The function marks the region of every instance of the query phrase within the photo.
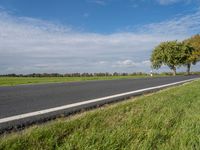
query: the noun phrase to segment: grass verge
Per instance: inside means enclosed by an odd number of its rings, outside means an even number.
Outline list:
[[[150,75],[136,75],[132,76],[112,76],[96,77],[98,76],[90,77],[0,77],[0,86],[13,86],[23,84],[30,84],[47,83],[70,82],[83,81],[100,80],[106,80],[123,79],[140,78],[150,77],[148,76]],[[160,75],[156,75],[157,78]]]
[[[161,150],[170,149],[192,149],[190,150],[200,149],[200,80],[189,83],[168,89],[152,94],[139,97],[128,101],[115,104],[104,107],[67,118],[59,119],[43,125],[34,126],[23,131],[6,135],[2,135],[0,139],[0,149],[17,149],[21,150],[34,149],[66,149],[73,150],[77,149],[84,150],[100,150],[105,149],[109,150],[126,149],[128,150],[133,149],[163,149]]]

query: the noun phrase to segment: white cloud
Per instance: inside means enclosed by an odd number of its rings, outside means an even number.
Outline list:
[[[149,67],[151,66],[151,64],[150,60],[144,60],[144,62],[143,60],[141,64]]]
[[[157,0],[158,3],[162,5],[167,5],[176,3],[181,2],[185,3],[189,3],[192,1],[190,0]]]
[[[191,14],[182,16],[183,15],[179,15],[179,16],[172,19],[168,20],[158,23],[154,23],[146,25],[143,27],[142,32],[145,31],[146,31],[150,34],[154,33],[155,34],[164,34],[168,36],[169,35],[178,35],[182,36],[183,35],[187,35],[199,33],[200,29],[200,9],[197,10],[197,11]]]
[[[148,61],[152,48],[161,41],[178,39],[180,40],[189,36],[194,32],[199,31],[200,21],[200,13],[199,9],[196,13],[167,21],[152,24],[141,27],[140,32],[124,32],[108,34],[101,34],[76,31],[72,28],[32,18],[20,17],[16,17],[4,12],[0,12],[0,74],[9,73],[55,72],[59,72],[61,73],[68,72],[108,72],[123,71],[127,72],[140,71],[150,71],[150,62]]]
[[[104,65],[109,63],[106,61],[100,61],[96,63],[98,64],[96,65]]]
[[[103,6],[107,5],[106,4],[105,0],[87,0],[87,2],[92,3]]]
[[[90,14],[86,12],[86,13],[83,14],[83,17],[87,18],[91,15]]]
[[[133,61],[128,59],[129,60],[119,61],[118,61],[116,65],[118,66],[116,67],[132,67],[137,65],[138,64]]]
[[[118,61],[112,65],[114,66],[112,67],[124,67],[122,68],[126,67],[124,68],[129,67],[150,67],[150,63],[151,64],[149,60],[145,60],[141,62],[136,62],[132,60],[128,59],[125,60],[119,61]]]

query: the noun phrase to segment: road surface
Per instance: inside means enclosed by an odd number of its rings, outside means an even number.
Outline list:
[[[129,79],[118,80],[96,81],[79,82],[63,83],[55,83],[43,84],[10,86],[4,87],[0,87],[0,130],[15,128],[21,127],[26,124],[31,124],[35,122],[47,120],[57,116],[61,114],[67,114],[85,108],[103,104],[136,95],[166,87],[187,82],[200,77],[200,76],[196,75],[192,75],[190,76],[162,77],[158,78]]]

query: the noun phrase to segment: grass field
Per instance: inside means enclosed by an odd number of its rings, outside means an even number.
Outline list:
[[[47,83],[51,83],[68,82],[87,81],[98,80],[107,80],[124,79],[142,78],[150,77],[150,75],[140,74],[142,75],[138,74],[137,75],[119,76],[102,76],[84,77],[0,77],[0,86],[12,86],[24,84],[34,84]],[[152,77],[160,77],[171,76],[168,74],[164,74],[164,73],[162,74],[156,74]],[[178,73],[178,75],[184,75],[184,73]],[[196,72],[193,74],[200,74],[200,73]]]
[[[106,106],[98,109],[78,114],[70,117],[58,119],[42,125],[36,125],[20,132],[0,136],[0,150],[6,149],[7,150],[13,149],[24,150],[48,149],[91,150],[116,150],[127,149],[125,150],[136,149],[143,150],[150,149],[159,149],[166,150],[164,149],[199,150],[200,148],[200,80],[187,84],[160,91],[154,94],[150,94],[126,101],[111,105]]]
[[[21,84],[29,84],[46,83],[65,82],[85,81],[96,80],[105,80],[122,79],[139,78],[150,77],[147,75],[135,75],[133,76],[113,76],[97,77],[93,76],[95,77],[0,77],[0,86],[13,86]]]

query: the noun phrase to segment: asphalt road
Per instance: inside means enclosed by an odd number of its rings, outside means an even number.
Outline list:
[[[44,114],[43,116],[38,115],[31,117],[27,117],[24,119],[16,119],[13,121],[1,122],[5,118],[37,111],[58,107],[65,105],[77,103],[104,97],[137,90],[158,86],[172,83],[186,80],[191,79],[200,78],[196,74],[191,76],[164,77],[158,78],[129,79],[118,80],[100,81],[77,82],[67,83],[58,83],[27,85],[12,86],[4,87],[0,87],[0,130],[1,128],[10,127],[22,123],[30,121],[39,120],[40,118],[44,118],[66,112],[68,113],[77,109],[81,109],[86,107],[104,103],[107,101],[111,101],[119,99],[125,96],[120,96],[113,98],[108,98],[101,102],[95,102],[91,104],[79,105],[81,106],[66,109]],[[127,94],[129,96],[133,96],[144,92],[137,92],[139,93]]]

